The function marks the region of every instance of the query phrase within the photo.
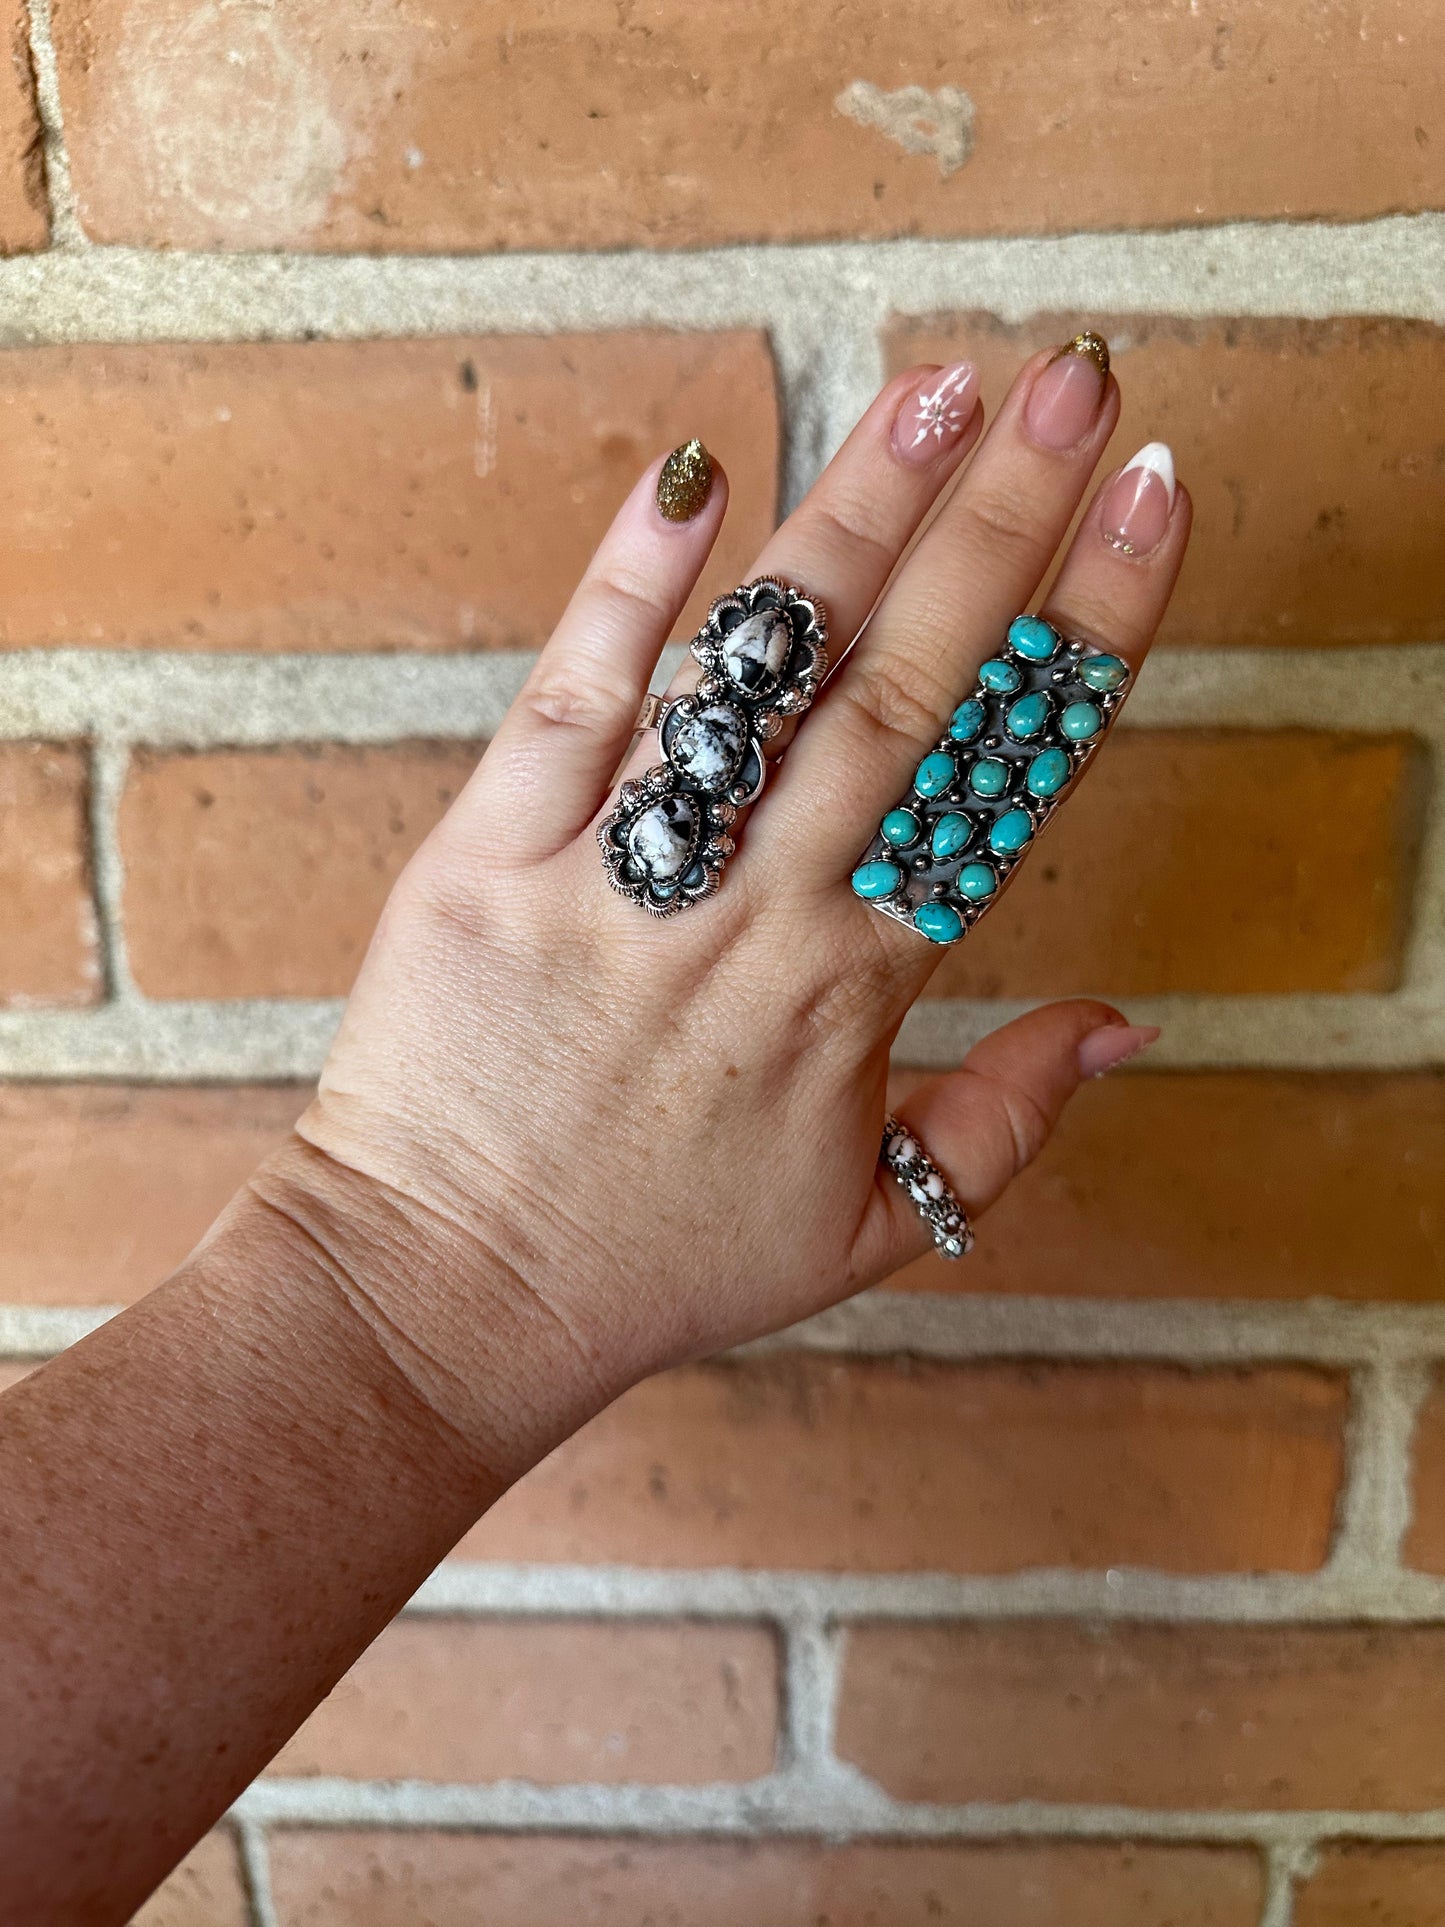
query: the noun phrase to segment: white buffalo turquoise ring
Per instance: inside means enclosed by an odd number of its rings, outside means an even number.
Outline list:
[[[1123,659],[1062,635],[1047,621],[1027,614],[1013,620],[1001,653],[981,666],[976,686],[953,712],[938,743],[918,764],[908,791],[885,817],[852,877],[853,892],[877,909],[939,944],[955,943],[984,912],[1104,737],[1130,678]]]
[[[654,719],[665,762],[621,786],[615,807],[597,831],[611,887],[654,915],[664,917],[714,894],[735,844],[731,833],[740,810],[758,797],[765,778],[764,744],[811,704],[827,668],[827,619],[821,603],[778,579],[764,577],[715,600],[690,650],[704,672],[694,692],[645,711],[649,726]]]

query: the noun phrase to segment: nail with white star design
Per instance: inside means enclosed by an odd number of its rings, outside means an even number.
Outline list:
[[[892,443],[895,454],[907,464],[922,467],[955,448],[972,420],[978,404],[980,382],[977,369],[971,362],[961,361],[927,374],[919,384],[906,392],[893,425]]]

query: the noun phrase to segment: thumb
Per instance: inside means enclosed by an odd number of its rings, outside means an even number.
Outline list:
[[[1132,1026],[1114,1007],[1089,999],[1048,1004],[1007,1024],[978,1042],[957,1070],[925,1081],[912,1091],[899,1113],[973,1218],[984,1212],[1044,1147],[1068,1101],[1083,1081],[1116,1067],[1151,1044],[1159,1034],[1156,1028]],[[853,1255],[859,1284],[877,1280],[930,1248],[930,1229],[888,1169],[880,1164]]]

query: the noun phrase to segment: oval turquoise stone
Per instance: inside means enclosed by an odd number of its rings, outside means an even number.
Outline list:
[[[962,851],[970,841],[974,826],[968,817],[955,813],[949,813],[938,819],[932,832],[931,847],[933,856],[940,861],[949,859]]]
[[[952,756],[944,752],[935,752],[924,759],[917,769],[914,785],[919,794],[926,797],[937,796],[949,788],[956,779],[957,769]]]
[[[851,881],[854,892],[862,898],[870,900],[883,898],[893,893],[903,881],[903,873],[899,865],[883,859],[863,863],[853,874]]]
[[[1050,748],[1041,752],[1029,766],[1026,778],[1026,787],[1030,794],[1041,799],[1052,798],[1066,785],[1072,772],[1068,756],[1062,749]]]
[[[950,943],[962,936],[964,927],[961,915],[950,905],[941,901],[931,901],[920,905],[914,913],[913,920],[916,928],[931,941],[942,944]]]
[[[1017,740],[1028,741],[1040,734],[1048,722],[1050,705],[1048,696],[1041,692],[1021,697],[1009,709],[1006,718],[1006,727],[1009,734]]]
[[[996,854],[1012,856],[1026,848],[1034,833],[1034,825],[1027,811],[1015,808],[1007,811],[996,818],[990,829],[989,846]]]
[[[1064,735],[1073,741],[1088,741],[1098,734],[1103,722],[1102,712],[1097,705],[1087,702],[1076,702],[1068,705],[1064,710],[1060,719],[1060,726]]]
[[[1035,616],[1020,616],[1013,621],[1008,631],[1008,642],[1015,652],[1030,662],[1039,663],[1051,661],[1059,646],[1059,637],[1049,624]]]
[[[971,742],[982,732],[986,718],[984,704],[976,699],[969,699],[959,706],[952,715],[949,732],[953,739],[961,743]]]
[[[1126,664],[1116,656],[1109,654],[1100,654],[1083,658],[1077,666],[1077,675],[1086,686],[1101,693],[1111,693],[1120,688],[1127,678],[1129,672]]]
[[[1005,763],[992,759],[983,759],[975,764],[969,774],[969,785],[978,795],[991,798],[1001,796],[1007,790],[1009,779],[1009,769]]]
[[[973,902],[985,901],[993,895],[997,888],[997,878],[993,870],[985,863],[973,862],[963,866],[955,881],[955,886],[961,895]]]
[[[1023,676],[1016,666],[1001,658],[995,658],[984,662],[979,671],[979,679],[984,688],[994,693],[1011,693],[1021,686]]]
[[[917,842],[922,832],[918,817],[911,810],[900,808],[889,812],[884,818],[880,827],[883,838],[895,848],[905,848]]]

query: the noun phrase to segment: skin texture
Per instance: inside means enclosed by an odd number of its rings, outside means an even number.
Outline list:
[[[1059,372],[1041,355],[1025,366],[986,438],[977,408],[927,463],[899,459],[892,424],[939,373],[917,369],[890,384],[753,570],[806,584],[829,608],[835,657],[877,608],[748,817],[717,898],[660,924],[607,889],[595,840],[656,656],[705,562],[727,504],[724,476],[690,521],[658,513],[656,464],[638,482],[473,781],[409,866],[388,903],[311,1108],[172,1280],[0,1400],[0,1731],[0,1853],[13,1923],[120,1923],[230,1802],[501,1489],[627,1386],[659,1369],[790,1324],[883,1277],[927,1247],[927,1232],[877,1158],[889,1044],[940,953],[853,898],[846,881],[859,851],[1010,618],[1034,598],[1118,415],[1112,378],[1070,446],[1046,445],[1032,432]],[[1029,1014],[913,1093],[904,1114],[977,1216],[1036,1152],[1078,1082],[1147,1040],[1107,1006],[1076,1000]],[[1043,608],[1060,625],[1140,662],[1171,589],[1188,535],[1189,497],[1179,489],[1157,548],[1128,557],[1104,541],[1096,496]],[[962,467],[963,476],[896,576],[899,555]]]

